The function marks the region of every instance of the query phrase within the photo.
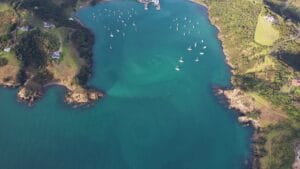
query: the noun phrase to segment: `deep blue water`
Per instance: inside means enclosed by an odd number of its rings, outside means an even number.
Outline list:
[[[245,162],[250,154],[250,141],[251,133],[250,128],[242,127],[237,121],[236,113],[227,109],[225,105],[221,105],[211,89],[213,85],[230,86],[230,74],[229,69],[226,65],[222,49],[216,35],[217,31],[209,22],[206,11],[203,7],[185,0],[164,0],[161,5],[163,9],[156,11],[153,6],[147,11],[143,10],[143,5],[127,0],[116,0],[109,2],[104,2],[94,7],[87,7],[80,10],[77,15],[84,24],[93,31],[96,37],[96,43],[94,47],[94,75],[90,82],[94,86],[103,89],[108,95],[93,107],[87,108],[73,109],[63,103],[63,89],[54,87],[47,91],[46,96],[31,109],[16,102],[16,90],[0,89],[0,169],[240,169],[245,167]]]

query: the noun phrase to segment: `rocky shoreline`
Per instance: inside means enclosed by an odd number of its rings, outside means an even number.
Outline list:
[[[256,111],[258,111],[258,109],[255,105],[254,101],[244,94],[241,90],[237,88],[233,89],[228,89],[216,88],[215,91],[216,95],[221,96],[222,96],[223,99],[224,97],[229,108],[237,111],[240,112],[240,115],[238,119],[240,123],[245,124],[250,124],[256,129],[260,127],[260,125],[257,119],[252,118],[247,115],[250,113]]]
[[[69,88],[64,85],[57,83],[49,83],[39,90],[37,90],[31,91],[24,87],[20,87],[20,88],[17,94],[18,101],[22,103],[28,104],[28,106],[33,106],[38,100],[42,98],[44,94],[47,87],[56,86],[61,86],[65,88],[66,92],[64,100],[67,104],[71,105],[76,108],[76,107],[87,106],[91,105],[105,96],[105,94],[99,90],[86,88]]]
[[[250,164],[250,168],[256,169],[259,168],[259,156],[257,148],[256,150],[255,142],[259,137],[258,130],[259,132],[260,126],[260,125],[257,119],[252,118],[248,116],[249,113],[257,110],[257,108],[253,102],[254,101],[248,98],[250,97],[245,96],[243,92],[239,89],[234,87],[230,89],[218,87],[214,89],[216,96],[222,99],[222,102],[228,106],[228,108],[236,111],[240,113],[239,114],[238,120],[241,124],[245,125],[249,125],[253,127],[254,131],[252,138],[252,147],[251,145],[252,151],[251,155],[252,154],[249,158],[251,160]],[[230,60],[228,52],[226,46],[223,42],[225,39],[221,29],[216,23],[213,17],[211,16],[210,11],[210,7],[205,4],[195,0],[190,0],[190,2],[195,3],[199,5],[204,6],[207,10],[209,20],[213,26],[217,29],[217,36],[220,42],[225,58],[226,63],[229,67],[232,74],[236,74],[234,70],[234,67]],[[231,80],[231,84],[232,82],[232,78]]]

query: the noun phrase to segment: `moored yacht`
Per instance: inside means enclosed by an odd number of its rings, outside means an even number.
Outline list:
[[[183,57],[180,57],[179,61],[180,63],[184,63]]]

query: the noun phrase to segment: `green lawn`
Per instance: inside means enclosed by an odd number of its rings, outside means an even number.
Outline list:
[[[0,12],[2,12],[10,9],[10,7],[5,3],[1,3],[0,1]]]
[[[279,38],[279,31],[274,28],[273,23],[268,21],[265,16],[261,14],[258,18],[258,21],[255,33],[255,42],[259,43],[259,44],[268,46],[272,46],[275,41]]]
[[[15,66],[18,66],[20,64],[19,60],[18,60],[13,52],[5,53],[7,52],[0,52],[0,57],[5,58],[8,60],[8,64]]]

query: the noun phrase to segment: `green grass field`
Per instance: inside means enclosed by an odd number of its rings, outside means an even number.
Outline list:
[[[11,65],[15,66],[19,66],[20,62],[16,57],[14,53],[12,52],[7,53],[5,52],[0,52],[0,57],[3,58],[7,59],[8,60],[8,64]]]
[[[279,31],[274,28],[273,23],[267,20],[265,16],[261,14],[258,19],[258,21],[255,33],[255,42],[259,43],[259,44],[268,46],[272,46],[275,41],[279,38]]]
[[[0,12],[2,12],[10,9],[11,8],[7,5],[9,4],[3,3],[0,2]]]

